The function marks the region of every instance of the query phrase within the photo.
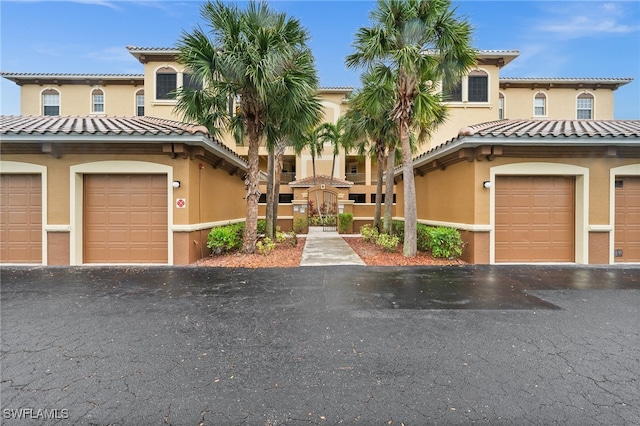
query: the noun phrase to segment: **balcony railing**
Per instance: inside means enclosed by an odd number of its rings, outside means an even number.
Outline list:
[[[295,180],[295,177],[296,173],[294,172],[282,172],[281,175],[280,183],[283,184],[287,184]]]
[[[365,184],[365,173],[347,173],[346,176],[346,180],[349,181],[353,182],[355,184]]]

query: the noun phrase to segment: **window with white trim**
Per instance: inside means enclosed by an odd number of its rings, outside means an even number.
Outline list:
[[[173,68],[168,67],[159,68],[156,72],[156,100],[171,100],[175,99],[175,91],[177,87],[177,73]]]
[[[105,99],[104,92],[100,89],[94,89],[92,92],[92,113],[105,113]]]
[[[467,82],[468,82],[468,89],[467,93],[469,102],[488,102],[488,76],[486,72],[479,70],[474,70],[469,74]]]
[[[142,90],[137,92],[136,93],[136,116],[143,116],[145,115],[144,108],[144,91]]]
[[[534,102],[534,116],[546,116],[546,107],[547,109],[546,101],[547,99],[545,94],[543,93],[538,93],[535,95]]]
[[[43,115],[48,116],[56,116],[60,115],[60,95],[57,91],[52,89],[48,89],[42,93]]]
[[[502,120],[503,120],[505,116],[505,112],[504,108],[505,100],[504,95],[501,93],[499,93],[498,102],[498,107],[499,119]]]
[[[443,100],[446,102],[462,102],[462,80],[452,87],[447,90],[443,91]]]
[[[593,119],[593,103],[594,99],[592,95],[588,93],[584,93],[579,95],[577,99],[577,103],[576,118],[579,119]]]

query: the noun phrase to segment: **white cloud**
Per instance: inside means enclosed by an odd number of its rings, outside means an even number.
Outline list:
[[[627,34],[640,31],[640,25],[634,21],[626,22],[628,16],[625,12],[626,4],[618,3],[572,2],[568,2],[559,7],[554,3],[554,7],[548,9],[548,15],[535,25],[537,31],[550,34],[563,39],[572,39],[585,38],[603,35]]]

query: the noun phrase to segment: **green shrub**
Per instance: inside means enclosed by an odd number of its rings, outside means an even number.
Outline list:
[[[244,233],[244,222],[240,223],[212,228],[207,239],[207,247],[211,249],[215,255],[223,252],[236,250],[241,247]]]
[[[386,234],[379,234],[375,241],[376,245],[380,246],[386,251],[391,252],[395,252],[400,242],[398,236],[393,236]]]
[[[294,222],[293,227],[293,231],[297,234],[303,233],[303,232],[307,226],[307,221],[305,218],[301,217],[297,217]]]
[[[430,247],[429,246],[429,231],[430,227],[424,224],[418,223],[417,226],[417,246],[418,250],[425,251],[429,251]]]
[[[294,247],[297,246],[298,240],[296,233],[292,230],[293,231],[288,232],[285,237],[286,241],[292,246]]]
[[[284,233],[280,231],[277,231],[276,234],[275,239],[276,237],[276,243],[283,243],[286,239],[286,237]]]
[[[429,250],[434,257],[441,258],[459,258],[462,254],[464,244],[458,230],[454,228],[442,227],[427,227],[428,243]]]
[[[266,236],[265,238],[260,241],[256,242],[256,247],[259,253],[266,256],[267,255],[271,253],[272,253],[276,246],[276,243]]]
[[[362,235],[363,241],[368,242],[375,242],[379,234],[378,229],[369,224],[365,224],[367,225],[363,225],[360,229],[360,234]]]
[[[257,224],[257,234],[260,235],[264,235],[266,232],[266,220],[264,219],[258,219]]]
[[[396,236],[398,237],[400,242],[404,242],[404,221],[396,220],[392,220],[392,225],[391,234]]]
[[[339,227],[339,232],[344,233],[348,232],[353,222],[353,214],[351,213],[342,213],[338,215]]]

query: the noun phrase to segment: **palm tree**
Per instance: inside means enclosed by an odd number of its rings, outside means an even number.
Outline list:
[[[376,200],[374,214],[374,226],[381,231],[381,214],[382,188],[384,172],[384,166],[388,145],[394,145],[398,135],[396,124],[391,118],[390,113],[394,101],[393,80],[389,77],[371,70],[361,75],[362,88],[356,91],[350,99],[348,108],[345,117],[345,138],[353,143],[357,141],[356,145],[359,155],[363,155],[367,153],[377,159]],[[393,191],[393,186],[391,186],[391,195],[387,194],[387,197],[392,197]],[[384,68],[376,71],[385,72]]]
[[[298,102],[298,107],[294,113],[278,106],[284,103],[288,103],[287,99],[281,99],[270,103],[272,106],[269,123],[266,127],[268,158],[268,166],[266,226],[266,236],[273,239],[276,231],[280,181],[282,169],[282,158],[287,147],[294,140],[300,139],[300,135],[308,128],[316,125],[320,119],[321,109],[321,104],[315,93],[307,93],[306,98]]]
[[[350,149],[350,141],[344,137],[344,120],[341,116],[335,123],[324,123],[319,126],[319,138],[322,144],[329,143],[332,147],[332,163],[330,180],[332,185],[334,176],[336,158],[339,154],[341,149]]]
[[[185,120],[198,122],[207,126],[214,135],[219,135],[219,127],[233,128],[227,115],[228,99],[239,97],[239,120],[235,122],[241,126],[248,140],[248,172],[245,182],[247,186],[247,206],[243,251],[249,253],[254,252],[257,235],[257,223],[259,188],[259,148],[265,137],[265,129],[273,115],[273,100],[284,100],[288,103],[278,103],[282,114],[293,113],[306,98],[317,90],[317,78],[312,56],[306,44],[309,36],[298,20],[289,18],[270,9],[266,3],[250,1],[243,11],[236,5],[218,0],[201,5],[201,14],[208,26],[211,37],[198,26],[191,33],[183,32],[178,43],[178,60],[203,86],[202,90],[181,89],[178,93],[177,111],[182,113]]]
[[[312,161],[312,169],[314,186],[316,183],[316,174],[315,159],[320,158],[324,147],[324,142],[320,137],[321,125],[317,126],[309,126],[305,132],[301,134],[294,146],[296,154],[300,154],[304,148],[308,148]]]
[[[398,123],[402,160],[404,199],[405,234],[403,256],[412,257],[417,254],[417,219],[415,185],[410,144],[410,134],[417,124],[423,129],[435,127],[436,118],[433,113],[434,104],[432,94],[436,89],[434,82],[442,81],[443,89],[451,88],[475,63],[475,52],[471,45],[471,26],[466,20],[456,17],[450,0],[378,0],[377,7],[371,14],[373,26],[360,28],[356,35],[354,44],[355,52],[345,58],[348,67],[369,67],[379,65],[388,66],[396,77],[395,103],[390,116]],[[418,140],[423,140],[426,135],[420,133]]]

